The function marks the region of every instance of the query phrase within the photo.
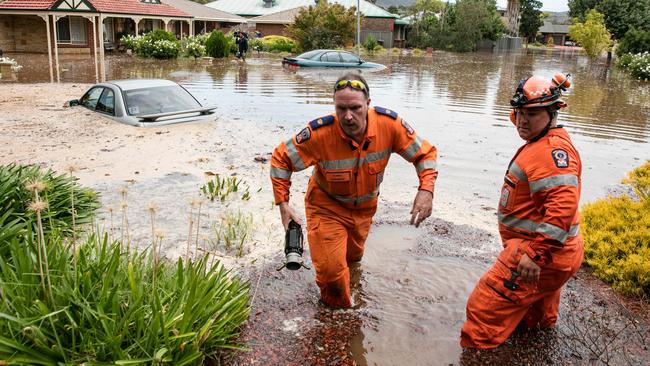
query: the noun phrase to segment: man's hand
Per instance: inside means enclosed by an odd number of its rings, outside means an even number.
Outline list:
[[[410,224],[414,224],[416,228],[419,227],[420,223],[430,216],[432,212],[432,205],[433,193],[425,190],[419,190],[415,198],[411,212],[411,219]]]
[[[539,279],[541,268],[533,260],[529,258],[527,254],[524,253],[521,258],[518,265],[517,270],[521,275],[522,281],[532,283],[536,283]]]
[[[289,222],[293,219],[297,224],[302,225],[302,221],[292,208],[289,206],[288,202],[283,202],[278,205],[280,210],[282,224],[286,232]]]

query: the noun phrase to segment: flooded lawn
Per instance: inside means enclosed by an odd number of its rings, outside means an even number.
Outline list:
[[[150,201],[158,203],[157,224],[165,234],[163,247],[168,258],[183,256],[187,250],[212,253],[251,282],[253,311],[241,341],[251,351],[226,357],[226,364],[313,365],[589,364],[589,352],[607,355],[613,364],[650,364],[648,319],[637,324],[616,298],[596,288],[585,271],[567,284],[557,331],[540,334],[517,333],[499,352],[461,352],[458,342],[467,296],[500,249],[495,210],[505,167],[521,142],[508,118],[509,101],[518,79],[537,72],[549,76],[558,71],[572,73],[574,86],[565,97],[569,107],[560,114],[560,121],[569,130],[583,160],[583,204],[617,191],[623,175],[650,157],[650,83],[636,82],[617,70],[600,65],[590,66],[586,58],[570,52],[539,52],[506,54],[464,54],[434,53],[432,57],[377,56],[370,59],[388,66],[387,70],[363,73],[369,82],[372,104],[394,109],[438,148],[440,173],[436,188],[433,217],[419,230],[406,225],[418,181],[412,167],[395,155],[386,171],[379,207],[353,291],[356,309],[335,312],[319,305],[313,270],[275,272],[282,259],[282,234],[268,176],[268,160],[275,145],[300,130],[308,121],[333,111],[331,86],[341,71],[301,69],[293,73],[282,69],[279,56],[253,54],[245,64],[233,60],[206,62],[202,60],[156,61],[109,55],[107,66],[108,78],[167,78],[180,82],[204,104],[218,104],[217,117],[209,122],[140,129],[105,120],[81,108],[63,109],[63,101],[79,97],[95,79],[93,64],[87,57],[62,60],[62,84],[24,85],[49,80],[45,55],[8,55],[24,66],[13,82],[0,82],[0,163],[33,163],[63,171],[71,164],[80,165],[79,181],[98,190],[108,210],[102,213],[100,225],[117,237],[124,234],[123,213],[128,217],[129,234],[143,249],[151,238],[146,207]],[[251,194],[251,200],[242,200],[241,191],[223,202],[197,202],[207,172],[238,178]],[[250,223],[241,252],[218,241],[218,226],[231,219]],[[292,205],[301,210],[308,173],[294,174]],[[128,186],[128,212],[124,213],[118,188]],[[587,326],[591,347],[572,335]]]

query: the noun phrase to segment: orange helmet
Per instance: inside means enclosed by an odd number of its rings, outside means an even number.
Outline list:
[[[522,79],[519,83],[515,93],[510,101],[513,108],[510,112],[510,118],[511,122],[516,124],[516,109],[521,108],[527,108],[544,107],[554,105],[559,109],[568,106],[561,98],[562,92],[570,87],[571,83],[568,79],[571,74],[566,74],[556,73],[552,79],[548,79],[541,76],[533,76],[526,79]]]
[[[566,103],[560,99],[562,92],[571,86],[569,79],[570,74],[565,75],[558,73],[551,80],[540,76],[534,76],[520,81],[515,93],[509,103],[515,108],[527,108],[542,107],[552,105],[556,105],[560,108],[566,107]]]

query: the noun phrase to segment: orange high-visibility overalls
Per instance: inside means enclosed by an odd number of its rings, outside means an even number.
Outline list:
[[[414,164],[420,181],[419,189],[433,192],[436,176],[436,149],[416,134],[411,127],[394,112],[380,107],[368,110],[366,134],[362,143],[358,144],[344,133],[335,115],[326,116],[312,121],[293,138],[280,144],[274,151],[271,162],[271,176],[276,204],[288,201],[291,174],[315,165],[305,197],[309,248],[316,273],[316,281],[321,291],[321,299],[325,304],[335,307],[351,307],[349,270],[348,264],[362,259],[365,241],[377,206],[380,185],[391,153],[395,152]]]
[[[461,347],[492,348],[503,343],[520,323],[528,328],[539,327],[553,327],[557,319],[561,288],[580,267],[583,255],[583,243],[579,228],[579,214],[578,209],[581,186],[581,163],[579,155],[572,143],[568,134],[562,127],[551,128],[546,135],[534,142],[529,142],[520,148],[510,164],[505,179],[498,208],[499,229],[504,248],[496,262],[480,280],[468,300],[466,311],[467,319],[461,330]],[[524,283],[518,277],[513,284],[509,283],[524,252],[541,267],[539,280],[536,284]]]

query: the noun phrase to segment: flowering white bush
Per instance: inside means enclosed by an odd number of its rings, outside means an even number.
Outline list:
[[[0,57],[0,63],[8,63],[12,65],[11,68],[14,72],[18,71],[23,68],[22,67],[21,65],[17,65],[19,64],[14,60],[7,57]]]
[[[185,56],[197,58],[202,57],[206,55],[206,51],[205,42],[207,39],[207,35],[198,35],[193,37],[191,36],[184,39],[182,43],[183,52]]]
[[[161,30],[156,30],[141,36],[136,36],[126,35],[121,38],[121,41],[127,49],[131,49],[138,55],[142,57],[152,57],[160,59],[178,58],[181,48],[180,43],[172,33]]]
[[[642,53],[632,54],[628,53],[621,56],[618,61],[618,65],[623,68],[628,70],[633,77],[644,80],[646,81],[650,79],[650,52],[647,51]]]

